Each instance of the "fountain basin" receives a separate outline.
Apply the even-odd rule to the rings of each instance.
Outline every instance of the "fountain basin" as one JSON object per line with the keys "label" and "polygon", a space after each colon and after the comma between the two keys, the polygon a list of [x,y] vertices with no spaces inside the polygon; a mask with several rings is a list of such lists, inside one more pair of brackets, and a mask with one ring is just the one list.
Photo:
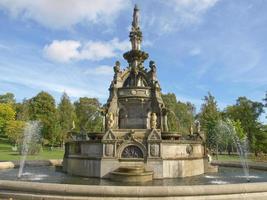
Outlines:
{"label": "fountain basin", "polygon": [[114,181],[125,182],[143,182],[152,181],[153,177],[153,171],[150,171],[146,170],[144,166],[121,166],[116,170],[110,173],[110,179]]}
{"label": "fountain basin", "polygon": [[29,199],[44,199],[42,200],[51,199],[83,199],[87,198],[94,199],[104,198],[129,199],[127,198],[136,199],[149,199],[147,198],[159,199],[180,199],[178,198],[195,200],[196,199],[208,200],[215,199],[220,200],[224,199],[243,200],[249,200],[254,199],[261,200],[265,200],[267,196],[267,183],[261,183],[234,184],[224,185],[209,185],[187,186],[145,186],[137,186],[133,187],[125,186],[95,186],[79,185],[36,183],[12,181],[0,181],[0,198]]}
{"label": "fountain basin", "polygon": [[[15,179],[19,168],[0,170],[0,198],[6,199],[10,198],[17,199],[78,199],[97,199],[101,198],[118,199],[150,199],[177,199],[181,198],[194,200],[195,199],[209,200],[218,199],[248,200],[255,199],[263,200],[267,199],[267,167],[257,170],[251,169],[250,174],[251,183],[246,183],[246,178],[241,168],[219,167],[218,173],[209,173],[198,176],[182,178],[153,180],[146,182],[122,182],[112,181],[108,179],[88,178],[69,175],[61,172],[55,171],[55,167],[49,166],[36,167],[30,166],[25,168],[25,172],[19,182]],[[130,171],[135,169],[123,168],[122,171]],[[142,170],[137,167],[137,171]]]}

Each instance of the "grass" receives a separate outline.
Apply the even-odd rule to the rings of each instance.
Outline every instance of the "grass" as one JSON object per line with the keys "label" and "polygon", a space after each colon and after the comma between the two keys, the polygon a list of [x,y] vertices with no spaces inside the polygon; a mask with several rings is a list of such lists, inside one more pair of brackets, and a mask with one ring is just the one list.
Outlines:
{"label": "grass", "polygon": [[[12,151],[12,145],[9,144],[5,138],[0,138],[0,161],[11,161],[20,160],[21,155],[17,152],[16,151]],[[39,160],[58,159],[62,159],[64,154],[64,151],[61,149],[56,149],[56,148],[52,150],[49,149],[44,147],[42,151],[37,155],[31,155],[27,156],[27,160]]]}

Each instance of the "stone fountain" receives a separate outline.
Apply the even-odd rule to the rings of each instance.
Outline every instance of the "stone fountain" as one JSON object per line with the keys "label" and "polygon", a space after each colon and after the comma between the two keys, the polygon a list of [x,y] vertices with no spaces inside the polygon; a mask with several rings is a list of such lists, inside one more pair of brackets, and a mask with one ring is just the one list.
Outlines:
{"label": "stone fountain", "polygon": [[110,178],[123,181],[136,181],[167,178],[171,178],[193,176],[202,174],[210,170],[215,170],[208,164],[205,148],[205,142],[204,135],[199,129],[200,126],[198,122],[195,134],[191,131],[186,135],[168,132],[168,126],[167,115],[169,111],[165,106],[161,96],[161,89],[157,75],[157,68],[154,61],[149,61],[149,70],[144,65],[144,61],[149,57],[148,53],[141,50],[142,34],[139,23],[139,9],[135,5],[133,16],[133,20],[130,34],[131,50],[123,54],[123,58],[127,60],[128,64],[127,68],[121,69],[120,61],[116,61],[114,68],[114,76],[109,89],[109,97],[103,110],[105,133],[88,133],[79,138],[76,133],[69,136],[69,141],[66,143],[63,164],[63,170],[70,174],[88,177]]}

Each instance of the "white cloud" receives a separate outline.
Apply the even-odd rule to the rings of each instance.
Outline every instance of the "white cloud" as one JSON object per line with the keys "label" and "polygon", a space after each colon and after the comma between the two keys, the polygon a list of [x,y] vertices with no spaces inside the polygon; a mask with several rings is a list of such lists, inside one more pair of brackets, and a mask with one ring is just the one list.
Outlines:
{"label": "white cloud", "polygon": [[188,23],[189,22],[196,22],[200,20],[201,16],[202,15],[210,8],[214,6],[218,1],[219,0],[172,0],[168,2],[175,10],[179,15],[181,18],[183,20]]}
{"label": "white cloud", "polygon": [[79,52],[78,49],[81,45],[80,42],[71,40],[65,40],[61,41],[55,40],[49,45],[46,45],[44,48],[44,52],[45,56],[51,60],[57,61],[60,62],[67,62],[72,59],[76,58],[79,56]]}
{"label": "white cloud", "polygon": [[114,20],[119,12],[128,6],[129,1],[121,0],[112,0],[112,3],[108,0],[47,0],[0,0],[0,7],[8,12],[12,17],[19,18],[30,19],[42,25],[50,28],[57,29],[68,28],[74,25],[83,21],[94,23],[102,22],[105,23],[110,23],[110,21]]}
{"label": "white cloud", "polygon": [[186,27],[198,24],[202,22],[205,15],[210,9],[214,7],[219,0],[171,0],[165,1],[167,0],[161,0],[161,10],[151,10],[151,4],[147,3],[146,5],[146,9],[149,9],[149,12],[144,12],[143,17],[144,28],[148,30],[153,27],[153,32],[156,28],[158,36],[160,35],[180,30]]}
{"label": "white cloud", "polygon": [[110,58],[115,57],[120,53],[130,48],[130,44],[127,40],[123,41],[119,41],[116,37],[113,40],[105,42],[101,41],[89,41],[83,44],[81,42],[72,40],[63,40],[61,41],[55,40],[50,44],[45,46],[43,50],[45,57],[52,61],[61,62],[68,62],[72,60],[87,60],[98,61],[106,58]]}

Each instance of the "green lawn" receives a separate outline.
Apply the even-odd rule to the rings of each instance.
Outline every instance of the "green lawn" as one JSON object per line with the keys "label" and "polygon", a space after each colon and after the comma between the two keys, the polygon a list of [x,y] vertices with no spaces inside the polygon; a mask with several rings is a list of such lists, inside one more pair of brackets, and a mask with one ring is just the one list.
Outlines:
{"label": "green lawn", "polygon": [[[238,155],[218,155],[218,160],[225,161],[239,161],[239,159],[240,159]],[[216,160],[217,159],[216,156],[213,156],[213,159]]]}
{"label": "green lawn", "polygon": [[[12,151],[12,146],[3,138],[1,138],[0,141],[0,161],[10,161],[19,160],[20,158],[20,156],[18,152]],[[43,148],[43,150],[37,155],[29,155],[27,158],[27,160],[39,160],[56,159],[62,159],[64,154],[64,151],[61,149],[55,149],[51,150],[48,148]]]}

